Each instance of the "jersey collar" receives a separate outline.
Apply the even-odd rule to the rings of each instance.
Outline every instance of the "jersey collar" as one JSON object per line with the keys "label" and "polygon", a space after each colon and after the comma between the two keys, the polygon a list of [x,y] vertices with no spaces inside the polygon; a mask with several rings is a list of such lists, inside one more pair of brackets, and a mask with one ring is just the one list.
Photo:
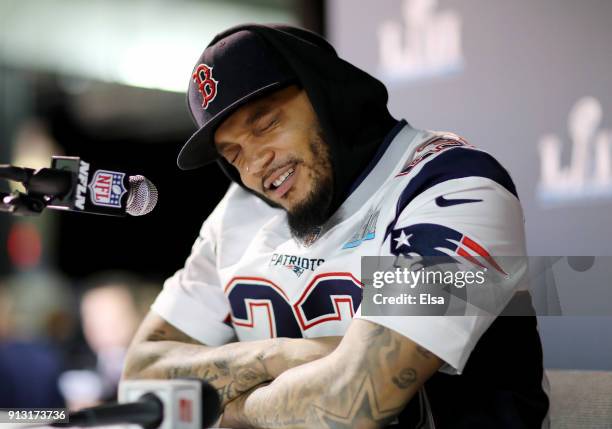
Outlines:
{"label": "jersey collar", "polygon": [[347,198],[322,229],[327,230],[350,216],[361,208],[373,194],[377,192],[388,178],[394,175],[402,165],[409,145],[420,131],[412,128],[406,120],[400,120],[387,135],[372,160],[354,183]]}

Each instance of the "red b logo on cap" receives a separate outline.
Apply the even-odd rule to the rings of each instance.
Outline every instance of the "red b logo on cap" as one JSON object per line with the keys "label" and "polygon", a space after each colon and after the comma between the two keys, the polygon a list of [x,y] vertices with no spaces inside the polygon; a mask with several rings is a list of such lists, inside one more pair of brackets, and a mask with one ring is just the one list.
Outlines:
{"label": "red b logo on cap", "polygon": [[217,86],[218,82],[212,76],[212,67],[210,67],[205,64],[200,64],[198,66],[193,74],[193,78],[194,82],[198,85],[198,89],[201,94],[203,98],[202,106],[205,110],[207,108],[209,103],[214,99],[217,93]]}

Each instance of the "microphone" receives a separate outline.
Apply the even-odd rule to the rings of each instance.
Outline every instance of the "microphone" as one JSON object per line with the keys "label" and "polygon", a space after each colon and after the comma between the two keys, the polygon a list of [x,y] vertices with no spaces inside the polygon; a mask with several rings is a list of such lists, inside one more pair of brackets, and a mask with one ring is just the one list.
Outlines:
{"label": "microphone", "polygon": [[220,401],[216,390],[210,385],[202,380],[192,379],[176,379],[174,380],[128,380],[120,382],[119,391],[119,403],[88,408],[69,414],[68,419],[70,423],[54,423],[52,427],[92,427],[112,425],[139,425],[145,429],[171,429],[180,427],[182,429],[195,429],[208,428],[216,422],[220,414]]}
{"label": "microphone", "polygon": [[114,216],[124,216],[128,214],[134,216],[144,215],[152,211],[158,200],[157,188],[146,177],[139,175],[129,176],[125,173],[99,168],[77,157],[69,157],[53,156],[51,168],[36,170],[4,165],[0,167],[0,178],[22,182],[27,191],[27,195],[18,193],[3,195],[0,204],[0,211],[6,211],[17,214],[38,214],[46,207],[53,209]]}

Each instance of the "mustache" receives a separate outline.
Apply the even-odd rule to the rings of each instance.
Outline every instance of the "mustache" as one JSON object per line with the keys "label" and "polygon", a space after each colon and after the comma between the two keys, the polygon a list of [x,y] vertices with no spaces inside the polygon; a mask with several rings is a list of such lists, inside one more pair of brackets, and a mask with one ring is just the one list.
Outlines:
{"label": "mustache", "polygon": [[261,181],[261,185],[262,189],[265,189],[264,183],[273,173],[279,169],[286,167],[293,164],[297,166],[297,165],[304,164],[304,160],[293,157],[286,160],[275,162],[267,168],[266,173],[262,177]]}

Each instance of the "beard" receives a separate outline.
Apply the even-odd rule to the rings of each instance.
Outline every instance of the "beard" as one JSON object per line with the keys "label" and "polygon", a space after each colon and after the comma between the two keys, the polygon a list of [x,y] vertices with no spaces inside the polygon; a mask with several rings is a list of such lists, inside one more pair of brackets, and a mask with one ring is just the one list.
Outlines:
{"label": "beard", "polygon": [[329,147],[323,138],[320,128],[314,133],[309,145],[313,155],[313,159],[318,162],[308,166],[312,173],[312,187],[309,193],[304,200],[298,203],[287,212],[288,218],[288,224],[292,235],[301,241],[309,241],[317,237],[321,227],[328,219],[330,215],[329,210],[333,197],[333,183],[331,159]]}

